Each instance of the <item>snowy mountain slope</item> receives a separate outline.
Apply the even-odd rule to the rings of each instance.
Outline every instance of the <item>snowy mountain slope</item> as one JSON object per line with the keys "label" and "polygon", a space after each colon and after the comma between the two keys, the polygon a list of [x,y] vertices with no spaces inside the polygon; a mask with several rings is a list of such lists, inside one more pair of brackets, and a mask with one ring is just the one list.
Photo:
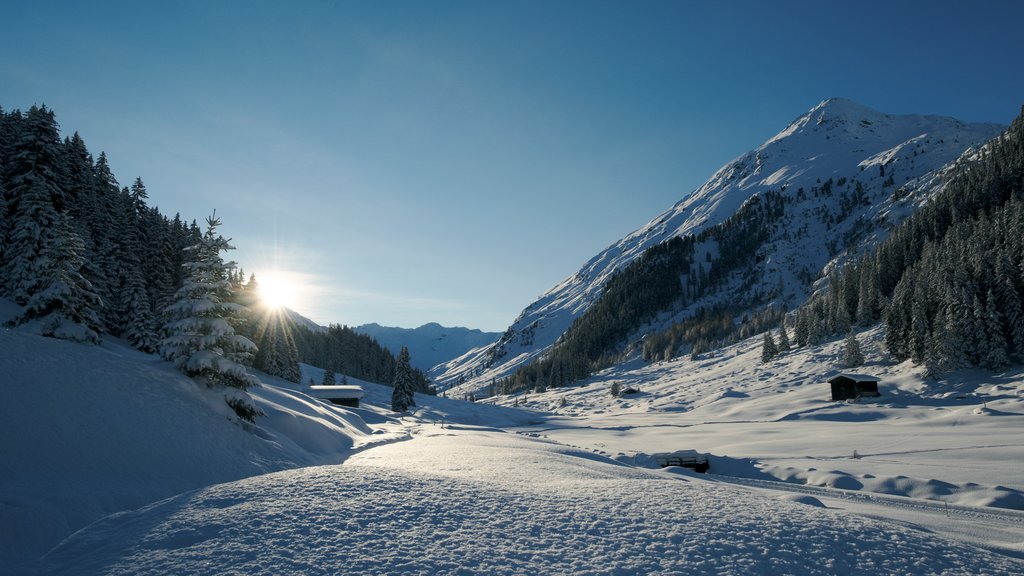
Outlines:
{"label": "snowy mountain slope", "polygon": [[498,339],[501,334],[484,332],[480,330],[460,327],[446,327],[436,323],[429,323],[413,329],[382,326],[372,322],[352,329],[358,333],[369,335],[395,354],[399,352],[402,346],[408,347],[411,356],[410,361],[413,366],[425,372],[437,365],[461,356],[470,350],[490,345]]}
{"label": "snowy mountain slope", "polygon": [[[638,230],[601,252],[575,273],[528,306],[496,343],[484,351],[476,351],[436,369],[433,374],[442,387],[469,380],[457,392],[476,392],[494,377],[501,377],[544,352],[599,297],[609,278],[641,255],[647,248],[678,236],[698,233],[726,220],[752,197],[772,192],[782,194],[788,204],[786,217],[763,250],[760,268],[747,276],[760,278],[756,287],[745,286],[748,296],[783,286],[779,300],[800,300],[826,263],[850,246],[864,246],[868,237],[879,238],[908,211],[889,209],[892,197],[928,196],[917,188],[928,185],[933,190],[941,182],[927,176],[960,156],[968,147],[980,145],[1001,132],[1004,127],[988,124],[966,124],[950,118],[914,115],[896,116],[879,113],[848,100],[835,98],[822,102],[765,143],[718,170],[703,186]],[[716,245],[702,246],[709,259],[717,253]],[[719,299],[734,298],[723,292]]]}
{"label": "snowy mountain slope", "polygon": [[[356,411],[326,405],[303,393],[305,387],[257,372],[264,385],[250,392],[265,415],[257,418],[256,427],[239,426],[218,391],[201,388],[156,356],[142,353],[109,335],[99,347],[46,338],[19,330],[0,327],[0,457],[0,573],[13,562],[36,557],[76,530],[108,514],[139,507],[183,492],[214,484],[290,468],[340,462],[353,451],[406,436],[402,424],[389,413],[391,388],[349,379],[366,390],[366,406]],[[506,423],[525,422],[530,416],[481,404],[465,409],[451,409],[455,402],[433,397],[420,411],[439,420]],[[0,326],[22,309],[0,298]],[[322,379],[322,370],[303,365],[303,382]]]}
{"label": "snowy mountain slope", "polygon": [[325,331],[325,327],[304,316],[293,310],[287,308],[283,308],[286,316],[290,322],[298,326],[302,326],[315,333],[321,333]]}

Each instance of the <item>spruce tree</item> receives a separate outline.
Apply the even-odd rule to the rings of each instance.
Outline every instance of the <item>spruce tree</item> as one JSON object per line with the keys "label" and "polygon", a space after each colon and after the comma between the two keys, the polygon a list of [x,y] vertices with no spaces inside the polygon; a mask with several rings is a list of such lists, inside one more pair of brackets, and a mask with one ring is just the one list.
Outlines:
{"label": "spruce tree", "polygon": [[407,347],[403,346],[398,357],[395,367],[395,376],[393,381],[392,408],[393,412],[406,412],[410,407],[415,406],[413,388],[414,384],[410,362],[410,356]]}
{"label": "spruce tree", "polygon": [[325,370],[323,376],[321,384],[323,386],[336,386],[335,373],[333,370]]}
{"label": "spruce tree", "polygon": [[[5,198],[5,190],[2,175],[0,171],[0,271],[4,270],[4,258],[5,240],[7,237],[7,225],[8,221],[7,214],[7,202]],[[2,295],[4,282],[0,278],[0,293]]]}
{"label": "spruce tree", "polygon": [[294,335],[296,327],[281,311],[258,307],[248,308],[244,317],[247,324],[256,323],[256,329],[248,328],[246,333],[251,334],[259,350],[253,361],[254,367],[266,373],[297,383],[301,380],[301,372],[299,366],[299,351]]}
{"label": "spruce tree", "polygon": [[63,199],[64,195],[59,183],[60,145],[56,122],[51,112],[45,108],[33,107],[26,117],[22,131],[12,147],[7,169],[7,184],[8,212],[7,237],[3,239],[4,259],[0,277],[4,281],[3,293],[19,304],[25,305],[31,295],[40,289],[37,272],[34,268],[48,248],[57,225],[59,211],[55,204],[55,199]]}
{"label": "spruce tree", "polygon": [[779,326],[779,331],[778,352],[787,352],[791,349],[791,345],[784,322]]}
{"label": "spruce tree", "polygon": [[863,365],[865,361],[859,342],[855,334],[851,331],[846,338],[844,356],[844,366],[847,368],[853,368]]}
{"label": "spruce tree", "polygon": [[234,268],[234,262],[225,263],[219,253],[234,248],[216,230],[221,223],[215,214],[207,218],[207,229],[198,243],[186,248],[185,281],[176,294],[176,300],[164,311],[169,320],[163,327],[167,335],[160,343],[159,349],[162,357],[171,362],[186,375],[210,387],[224,388],[226,402],[241,419],[249,421],[262,414],[245,390],[261,383],[243,365],[257,350],[251,340],[235,333],[230,322],[241,307],[230,301],[231,293],[228,272]]}
{"label": "spruce tree", "polygon": [[24,312],[13,321],[17,325],[27,325],[42,335],[82,342],[99,343],[99,320],[95,311],[102,303],[89,282],[80,272],[83,262],[83,243],[72,230],[66,218],[58,217],[54,230],[41,230],[41,252],[31,268],[33,280]]}
{"label": "spruce tree", "polygon": [[775,358],[778,354],[778,349],[774,340],[769,332],[765,332],[763,340],[761,362],[766,363]]}
{"label": "spruce tree", "polygon": [[985,327],[986,339],[986,349],[981,363],[982,367],[991,370],[1003,369],[1008,364],[1007,343],[1004,334],[1002,314],[997,307],[993,292],[989,290],[987,296]]}

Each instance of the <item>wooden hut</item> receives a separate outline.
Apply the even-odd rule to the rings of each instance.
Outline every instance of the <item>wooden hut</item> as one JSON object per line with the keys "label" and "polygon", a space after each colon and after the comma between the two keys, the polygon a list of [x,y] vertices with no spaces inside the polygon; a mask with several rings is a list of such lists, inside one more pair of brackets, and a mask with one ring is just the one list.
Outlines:
{"label": "wooden hut", "polygon": [[876,397],[880,396],[878,388],[879,378],[870,375],[844,373],[836,376],[827,381],[831,384],[832,401],[842,401],[861,398],[862,397]]}

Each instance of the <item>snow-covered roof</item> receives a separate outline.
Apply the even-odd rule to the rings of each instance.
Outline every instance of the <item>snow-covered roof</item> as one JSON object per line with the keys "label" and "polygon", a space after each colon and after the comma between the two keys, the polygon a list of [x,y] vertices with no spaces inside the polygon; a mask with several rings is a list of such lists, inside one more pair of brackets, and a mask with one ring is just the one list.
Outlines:
{"label": "snow-covered roof", "polygon": [[363,397],[364,393],[362,387],[355,385],[335,385],[331,386],[317,385],[309,386],[310,395],[317,398],[326,399],[338,398],[343,399],[358,399]]}
{"label": "snow-covered roof", "polygon": [[845,378],[859,382],[864,382],[866,381],[877,382],[881,380],[878,377],[870,375],[863,374],[849,373],[841,373],[829,379],[829,382],[841,378]]}

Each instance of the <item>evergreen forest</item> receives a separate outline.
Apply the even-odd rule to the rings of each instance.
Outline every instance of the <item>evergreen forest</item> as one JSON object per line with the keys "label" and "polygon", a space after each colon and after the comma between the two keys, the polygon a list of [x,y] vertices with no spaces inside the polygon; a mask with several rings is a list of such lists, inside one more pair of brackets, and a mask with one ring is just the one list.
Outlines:
{"label": "evergreen forest", "polygon": [[[397,365],[394,355],[371,338],[357,334],[347,327],[333,325],[320,333],[301,325],[284,312],[263,309],[258,303],[258,281],[253,275],[247,278],[234,262],[222,262],[218,252],[232,248],[219,236],[206,237],[196,221],[166,216],[153,204],[141,176],[125,187],[116,180],[104,152],[95,159],[78,133],[62,139],[54,112],[44,105],[0,114],[0,295],[26,308],[15,323],[32,325],[40,334],[98,344],[104,334],[120,338],[142,351],[154,354],[169,343],[175,323],[197,322],[182,312],[181,298],[199,299],[182,294],[203,285],[203,298],[212,298],[230,326],[217,328],[225,335],[236,334],[254,343],[256,352],[241,354],[237,358],[269,374],[297,382],[301,379],[298,362],[304,362],[366,380],[391,385]],[[423,373],[412,371],[416,391],[431,391]],[[212,278],[188,278],[204,265],[210,265]],[[207,233],[213,233],[220,220],[211,216]],[[168,352],[170,358],[179,358],[179,352]]]}

